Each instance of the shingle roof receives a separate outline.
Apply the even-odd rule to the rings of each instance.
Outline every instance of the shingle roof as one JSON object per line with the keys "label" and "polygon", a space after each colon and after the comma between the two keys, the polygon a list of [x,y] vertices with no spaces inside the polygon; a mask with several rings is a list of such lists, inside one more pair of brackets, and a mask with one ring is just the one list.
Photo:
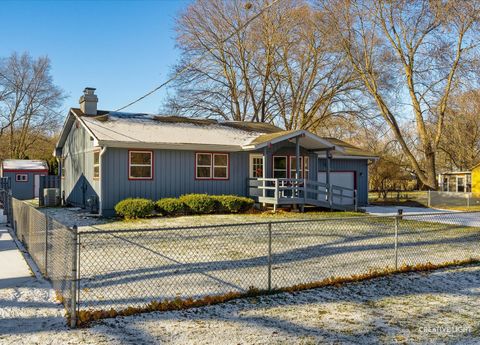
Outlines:
{"label": "shingle roof", "polygon": [[357,156],[376,157],[376,154],[373,153],[366,150],[364,150],[342,140],[330,137],[324,137],[324,139],[330,142],[336,146],[340,146],[343,147],[344,151],[342,154],[346,156]]}
{"label": "shingle roof", "polygon": [[179,149],[196,149],[201,147],[229,151],[246,149],[251,150],[271,142],[286,140],[298,134],[301,138],[302,145],[307,145],[310,149],[337,146],[336,154],[347,156],[358,156],[375,157],[372,153],[368,152],[335,138],[322,138],[305,130],[287,131],[273,125],[265,123],[229,121],[222,122],[212,119],[189,118],[178,116],[168,116],[137,113],[112,112],[99,110],[97,116],[85,116],[79,108],[72,108],[70,112],[76,115],[68,117],[56,148],[61,148],[75,119],[79,119],[96,141],[96,145],[102,146],[143,148],[141,147]]}
{"label": "shingle roof", "polygon": [[163,116],[139,113],[101,112],[99,116],[85,116],[79,109],[73,108],[72,112],[82,121],[91,133],[99,142],[108,143],[140,144],[191,145],[208,145],[236,149],[240,148],[262,134],[282,130],[272,125],[265,124],[230,122],[221,122],[211,119],[197,119],[175,116]]}

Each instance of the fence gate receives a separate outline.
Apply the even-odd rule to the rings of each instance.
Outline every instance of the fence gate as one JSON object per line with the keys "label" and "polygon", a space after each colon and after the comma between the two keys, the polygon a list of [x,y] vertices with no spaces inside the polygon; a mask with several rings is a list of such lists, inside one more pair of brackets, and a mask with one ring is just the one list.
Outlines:
{"label": "fence gate", "polygon": [[12,208],[11,193],[11,182],[9,177],[0,177],[0,223],[5,222],[11,223]]}

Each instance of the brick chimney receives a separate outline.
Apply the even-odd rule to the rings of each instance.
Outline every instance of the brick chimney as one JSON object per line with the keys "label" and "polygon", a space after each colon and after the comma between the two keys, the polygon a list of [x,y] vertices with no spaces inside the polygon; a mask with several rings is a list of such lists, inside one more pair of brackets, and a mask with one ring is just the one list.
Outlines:
{"label": "brick chimney", "polygon": [[98,98],[96,94],[95,96],[95,88],[87,87],[86,87],[83,92],[84,93],[80,98],[79,102],[81,111],[86,115],[97,115],[97,108]]}

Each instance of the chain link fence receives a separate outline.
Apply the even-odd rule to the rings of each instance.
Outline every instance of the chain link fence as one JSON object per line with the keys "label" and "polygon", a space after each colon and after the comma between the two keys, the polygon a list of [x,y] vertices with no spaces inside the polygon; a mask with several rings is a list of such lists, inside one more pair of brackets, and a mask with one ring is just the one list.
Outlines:
{"label": "chain link fence", "polygon": [[428,191],[428,206],[436,208],[449,208],[454,207],[466,208],[476,206],[480,206],[480,197],[473,194],[472,193],[454,192]]}
{"label": "chain link fence", "polygon": [[78,279],[77,273],[77,233],[76,229],[70,229],[29,204],[14,198],[10,198],[12,206],[11,224],[16,236],[22,243],[27,250],[43,276],[51,281],[53,287],[57,294],[57,297],[64,305],[69,314],[73,316],[73,323],[75,323],[78,290],[75,285]]}
{"label": "chain link fence", "polygon": [[441,264],[457,260],[480,259],[480,212],[458,212],[388,216],[369,216],[203,226],[176,228],[117,230],[94,230],[78,231],[65,226],[26,203],[13,199],[13,214],[15,232],[28,249],[43,274],[51,280],[54,288],[60,295],[75,324],[75,318],[80,311],[121,310],[131,307],[142,307],[153,301],[173,300],[177,298],[199,298],[234,292],[246,292],[252,287],[262,290],[283,288],[320,281],[330,277],[345,278],[375,270],[428,263]]}
{"label": "chain link fence", "polygon": [[130,306],[141,307],[152,301],[172,300],[176,298],[197,298],[209,295],[220,295],[232,291],[245,292],[251,287],[262,289],[282,288],[319,281],[332,277],[342,278],[388,268],[398,268],[402,265],[437,264],[480,257],[480,211],[379,217],[375,216],[297,221],[207,226],[183,228],[136,230],[91,231],[80,233],[79,310],[122,309]]}

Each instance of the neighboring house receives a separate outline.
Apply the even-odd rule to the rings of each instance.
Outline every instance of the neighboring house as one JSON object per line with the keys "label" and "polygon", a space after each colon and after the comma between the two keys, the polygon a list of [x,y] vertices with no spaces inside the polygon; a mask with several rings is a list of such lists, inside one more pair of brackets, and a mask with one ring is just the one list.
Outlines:
{"label": "neighboring house", "polygon": [[80,100],[80,109],[70,109],[55,151],[61,167],[62,191],[67,202],[74,205],[84,207],[90,202],[98,199],[100,214],[107,216],[114,214],[114,207],[117,202],[127,197],[143,197],[156,200],[165,197],[175,197],[189,193],[230,194],[254,197],[258,202],[273,205],[288,204],[301,206],[308,204],[335,208],[367,204],[368,198],[368,163],[376,156],[336,139],[319,137],[305,130],[285,131],[270,124],[245,122],[219,122],[208,119],[193,119],[176,116],[161,116],[137,113],[122,113],[96,110],[98,100],[93,88],[86,88]]}
{"label": "neighboring house", "polygon": [[41,160],[19,160],[10,159],[2,161],[0,169],[0,177],[9,177],[12,192],[12,196],[18,199],[25,200],[36,198],[38,198],[40,178],[40,176],[48,175],[48,166],[46,162]]}
{"label": "neighboring house", "polygon": [[472,175],[471,171],[454,171],[452,172],[445,172],[438,175],[438,182],[440,191],[445,192],[449,192],[468,193],[472,192]]}
{"label": "neighboring house", "polygon": [[479,163],[472,168],[471,173],[471,184],[472,192],[475,197],[480,197],[480,163]]}

